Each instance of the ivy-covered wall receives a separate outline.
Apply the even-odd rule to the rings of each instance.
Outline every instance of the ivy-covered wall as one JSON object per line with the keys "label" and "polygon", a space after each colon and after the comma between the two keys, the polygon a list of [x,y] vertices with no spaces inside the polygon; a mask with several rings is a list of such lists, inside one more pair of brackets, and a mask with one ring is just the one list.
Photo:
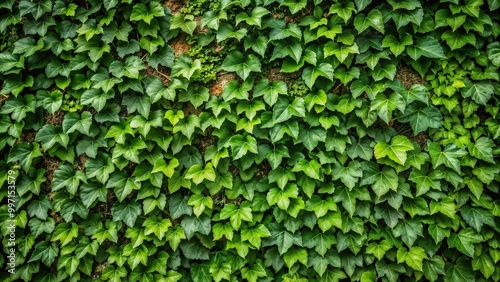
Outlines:
{"label": "ivy-covered wall", "polygon": [[141,0],[2,0],[0,4],[0,218],[2,249],[0,280],[5,281],[425,281],[463,282],[500,280],[500,90],[499,77],[500,55],[500,2],[496,0],[372,0],[188,0]]}

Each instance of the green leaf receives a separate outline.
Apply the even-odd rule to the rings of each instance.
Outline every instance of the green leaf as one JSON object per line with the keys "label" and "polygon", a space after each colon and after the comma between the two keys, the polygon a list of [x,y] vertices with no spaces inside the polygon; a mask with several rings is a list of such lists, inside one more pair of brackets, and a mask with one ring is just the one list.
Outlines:
{"label": "green leaf", "polygon": [[452,233],[447,240],[448,245],[453,248],[457,248],[461,252],[470,257],[474,257],[474,244],[483,242],[483,237],[470,228],[460,230],[458,233]]}
{"label": "green leaf", "polygon": [[140,72],[146,68],[143,61],[138,57],[134,56],[130,56],[125,60],[125,64],[120,61],[114,61],[109,67],[109,72],[118,78],[126,77],[134,79],[138,79]]}
{"label": "green leaf", "polygon": [[468,33],[464,34],[451,31],[448,30],[441,35],[441,39],[445,41],[452,51],[455,50],[460,49],[466,45],[467,44],[473,45],[474,46],[476,42],[476,39],[473,33]]}
{"label": "green leaf", "polygon": [[445,282],[460,282],[475,281],[475,274],[471,267],[471,263],[465,256],[461,256],[452,264],[448,264],[445,277]]}
{"label": "green leaf", "polygon": [[44,0],[38,1],[33,2],[28,0],[23,0],[19,2],[19,6],[21,13],[21,17],[22,17],[28,14],[32,14],[35,20],[38,20],[43,15],[52,11],[52,5],[53,5],[52,1],[48,0]]}
{"label": "green leaf", "polygon": [[34,96],[29,94],[22,96],[16,97],[12,96],[7,99],[2,106],[0,110],[0,114],[11,114],[12,119],[19,123],[26,117],[27,113],[35,113],[36,104],[36,100]]}
{"label": "green leaf", "polygon": [[438,41],[431,36],[426,35],[419,38],[414,45],[411,45],[406,48],[408,54],[412,59],[416,61],[422,56],[429,58],[436,59],[445,58],[444,52],[441,46]]}
{"label": "green leaf", "polygon": [[90,128],[92,125],[92,115],[90,112],[84,111],[81,116],[77,113],[70,112],[65,115],[63,121],[62,126],[64,133],[69,134],[77,131],[85,135],[90,135]]}
{"label": "green leaf", "polygon": [[263,224],[259,224],[251,228],[241,230],[241,237],[242,241],[249,241],[254,247],[259,248],[260,248],[261,244],[261,239],[266,237],[270,237],[272,235],[271,234],[267,227],[266,228]]}
{"label": "green leaf", "polygon": [[434,169],[438,167],[439,165],[443,164],[448,167],[454,169],[457,173],[461,173],[459,157],[460,158],[464,156],[468,153],[463,149],[459,148],[454,144],[450,144],[446,146],[444,152],[441,148],[439,144],[433,142],[429,142],[427,146],[427,150],[429,151]]}
{"label": "green leaf", "polygon": [[472,266],[474,271],[480,270],[484,277],[488,279],[495,271],[495,264],[489,255],[488,255],[484,253],[479,257],[475,258],[472,261]]}
{"label": "green leaf", "polygon": [[481,208],[472,208],[469,206],[463,206],[460,210],[463,219],[467,222],[469,226],[473,227],[478,233],[481,232],[483,225],[485,224],[495,228],[495,224],[493,216],[490,210],[486,210]]}
{"label": "green leaf", "polygon": [[253,219],[251,206],[249,202],[244,202],[240,207],[236,207],[236,206],[232,204],[228,204],[224,206],[220,213],[220,219],[225,219],[229,218],[231,223],[232,227],[237,231],[241,225],[242,220],[243,221],[251,222]]}
{"label": "green leaf", "polygon": [[313,211],[318,219],[322,217],[328,213],[328,211],[335,211],[337,210],[337,206],[331,197],[326,200],[321,199],[318,195],[314,195],[306,202],[306,206],[305,210],[308,211]]}
{"label": "green leaf", "polygon": [[441,183],[438,177],[438,174],[434,171],[429,172],[428,166],[426,165],[419,170],[415,169],[414,168],[410,174],[409,180],[415,183],[417,189],[416,196],[420,196],[425,194],[432,188],[437,190],[441,190]]}
{"label": "green leaf", "polygon": [[[488,58],[492,63],[494,66],[499,67],[500,67],[500,42],[491,42],[487,47],[487,54]],[[496,5],[499,5],[500,7],[500,2]]]}
{"label": "green leaf", "polygon": [[40,152],[40,148],[39,144],[35,142],[31,144],[24,142],[23,143],[19,143],[13,146],[9,153],[7,160],[7,163],[12,163],[18,161],[20,165],[21,165],[25,172],[28,172],[32,164],[33,160],[38,157],[42,156],[42,153]]}
{"label": "green leaf", "polygon": [[249,135],[243,135],[237,134],[230,138],[229,143],[231,147],[232,151],[233,158],[234,160],[239,159],[249,152],[256,154],[258,154],[258,150],[257,143],[256,139],[253,136]]}
{"label": "green leaf", "polygon": [[315,66],[309,66],[304,69],[302,73],[302,78],[308,87],[311,89],[315,83],[318,77],[323,77],[333,82],[334,80],[334,69],[332,65],[328,63],[320,63],[319,65]]}
{"label": "green leaf", "polygon": [[162,240],[168,230],[172,225],[169,219],[164,219],[161,217],[155,216],[151,216],[146,219],[142,225],[145,229],[144,228],[144,233],[146,236],[150,234],[154,234],[159,240]]}
{"label": "green leaf", "polygon": [[147,24],[151,24],[151,21],[156,17],[161,17],[165,16],[164,10],[162,5],[158,2],[153,1],[149,3],[149,7],[144,4],[137,4],[133,6],[133,9],[131,14],[130,15],[130,20],[133,21],[141,21],[141,20],[147,23]]}
{"label": "green leaf", "polygon": [[259,59],[255,55],[251,54],[245,57],[241,52],[237,51],[233,51],[226,57],[222,64],[221,69],[227,71],[232,72],[236,72],[243,80],[247,79],[251,72],[261,72],[261,65]]}
{"label": "green leaf", "polygon": [[404,112],[406,107],[406,103],[401,95],[397,93],[393,93],[388,97],[381,93],[376,96],[376,99],[372,103],[370,110],[377,110],[378,116],[384,120],[388,125],[392,118],[392,114],[394,110],[398,109],[400,112]]}
{"label": "green leaf", "polygon": [[383,34],[385,33],[383,18],[382,13],[377,9],[372,9],[365,17],[365,14],[360,13],[356,16],[354,21],[354,25],[359,34],[365,31],[368,27],[372,27],[376,30]]}
{"label": "green leaf", "polygon": [[406,136],[398,135],[392,139],[390,144],[382,140],[377,143],[374,153],[376,158],[378,159],[382,158],[386,156],[397,163],[404,165],[406,161],[407,157],[407,151],[414,149],[413,145]]}
{"label": "green leaf", "polygon": [[403,247],[398,249],[397,255],[397,259],[398,263],[400,263],[404,262],[409,266],[413,268],[414,270],[423,271],[423,260],[428,258],[427,254],[426,254],[424,249],[420,247],[411,247],[409,251],[405,248]]}
{"label": "green leaf", "polygon": [[492,152],[495,146],[494,142],[490,139],[486,137],[480,137],[474,142],[469,143],[468,145],[468,149],[471,155],[472,156],[478,159],[486,161],[490,163],[495,163]]}
{"label": "green leaf", "polygon": [[74,238],[78,236],[78,225],[74,223],[70,224],[64,223],[60,223],[55,229],[53,235],[52,233],[51,241],[60,241],[62,246],[64,246],[71,242]]}
{"label": "green leaf", "polygon": [[302,238],[299,232],[295,233],[290,232],[285,229],[281,228],[280,224],[274,223],[269,224],[269,230],[271,234],[271,237],[264,239],[264,246],[270,246],[274,245],[278,247],[279,254],[282,255],[285,253],[294,245],[301,247],[302,245]]}
{"label": "green leaf", "polygon": [[415,242],[417,240],[418,236],[423,237],[423,229],[422,224],[419,220],[415,219],[409,219],[407,220],[403,220],[398,223],[394,229],[393,233],[396,237],[400,237],[407,246],[411,248]]}
{"label": "green leaf", "polygon": [[342,63],[348,58],[350,54],[359,54],[359,51],[358,47],[355,42],[353,45],[348,46],[340,45],[333,41],[330,41],[326,43],[324,47],[324,51],[325,57],[335,55],[336,58]]}
{"label": "green leaf", "polygon": [[305,113],[304,100],[301,98],[296,97],[291,104],[288,99],[280,99],[274,106],[273,115],[273,119],[274,123],[280,123],[289,120],[293,116],[301,117],[305,117]]}
{"label": "green leaf", "polygon": [[357,161],[350,161],[347,167],[344,166],[339,163],[335,163],[332,169],[332,179],[335,180],[339,179],[351,190],[355,186],[359,179],[359,178],[363,176],[363,171],[359,168],[361,168],[361,164]]}
{"label": "green leaf", "polygon": [[162,172],[164,175],[170,178],[172,177],[175,171],[175,168],[179,166],[180,163],[179,163],[178,159],[174,158],[168,163],[168,166],[165,160],[166,159],[158,159],[155,163],[152,171],[150,172],[153,173]]}
{"label": "green leaf", "polygon": [[49,244],[49,242],[43,241],[42,241],[38,243],[37,244],[34,249],[30,259],[28,262],[32,262],[36,261],[41,260],[45,265],[50,267],[51,265],[55,260],[59,252],[59,249],[55,243]]}
{"label": "green leaf", "polygon": [[477,83],[473,83],[468,79],[464,79],[465,87],[461,89],[462,96],[465,98],[471,97],[477,103],[483,105],[487,105],[487,104],[491,97],[494,92],[494,88],[492,84],[486,81],[482,81]]}
{"label": "green leaf", "polygon": [[72,195],[76,195],[80,182],[85,182],[86,184],[87,179],[83,171],[72,169],[74,168],[68,165],[63,165],[58,167],[58,169],[54,172],[52,184],[52,190],[55,191],[64,188]]}
{"label": "green leaf", "polygon": [[69,134],[64,133],[61,126],[54,126],[49,124],[41,128],[37,133],[35,139],[36,142],[41,142],[42,148],[46,151],[53,147],[56,143],[60,145],[66,149],[71,138],[67,135]]}
{"label": "green leaf", "polygon": [[171,18],[170,23],[170,29],[180,29],[184,32],[192,36],[197,26],[197,23],[192,15],[185,15],[181,13],[178,13]]}
{"label": "green leaf", "polygon": [[392,245],[386,240],[382,240],[379,244],[371,243],[367,246],[366,250],[367,254],[372,254],[379,260],[381,260],[384,256],[386,252],[392,248]]}
{"label": "green leaf", "polygon": [[426,107],[419,106],[415,103],[411,103],[406,109],[403,115],[398,119],[402,122],[409,122],[415,136],[416,135],[425,131],[429,128],[440,128],[443,123],[443,118],[440,111],[436,107],[432,106]]}
{"label": "green leaf", "polygon": [[244,12],[241,12],[237,14],[235,20],[236,20],[236,24],[237,26],[240,22],[245,21],[249,26],[255,25],[259,27],[261,27],[262,17],[270,13],[270,11],[263,7],[255,7],[252,11],[250,15]]}
{"label": "green leaf", "polygon": [[308,161],[304,159],[302,159],[302,160],[295,164],[292,170],[294,172],[299,172],[299,171],[303,172],[308,176],[314,179],[320,180],[322,177],[321,165],[315,160]]}
{"label": "green leaf", "polygon": [[363,162],[362,167],[363,177],[360,185],[371,185],[371,187],[377,196],[377,197],[381,197],[387,193],[391,190],[396,191],[398,186],[398,179],[397,175],[393,169],[385,165],[382,170],[379,170],[378,165],[374,163],[370,162]]}
{"label": "green leaf", "polygon": [[123,202],[123,203],[118,202],[113,205],[111,209],[111,213],[115,221],[123,221],[127,226],[132,227],[133,227],[138,217],[141,213],[141,208],[140,204],[135,201],[131,201],[133,202],[127,203]]}

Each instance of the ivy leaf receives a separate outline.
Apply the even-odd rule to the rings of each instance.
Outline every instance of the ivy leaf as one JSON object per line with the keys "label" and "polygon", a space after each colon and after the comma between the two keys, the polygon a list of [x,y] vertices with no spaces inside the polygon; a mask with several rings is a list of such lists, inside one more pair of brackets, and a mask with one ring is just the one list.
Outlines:
{"label": "ivy leaf", "polygon": [[109,67],[109,72],[113,74],[115,77],[119,78],[126,77],[134,79],[138,79],[139,77],[140,71],[146,68],[143,61],[138,57],[134,56],[130,56],[125,60],[125,64],[120,61],[114,61]]}
{"label": "ivy leaf", "polygon": [[68,165],[63,165],[58,167],[54,174],[52,184],[52,190],[55,191],[64,188],[72,195],[76,195],[80,182],[86,183],[87,179],[83,171],[72,169],[74,168]]}
{"label": "ivy leaf", "polygon": [[[295,164],[292,170],[294,172],[303,172],[308,176],[314,179],[320,180],[322,177],[321,164],[319,163],[315,160],[308,161],[304,159],[302,159],[302,160]],[[288,150],[287,153],[288,155]]]}
{"label": "ivy leaf", "polygon": [[419,220],[415,219],[410,219],[406,220],[401,220],[396,226],[393,231],[393,233],[396,237],[400,237],[407,246],[411,248],[417,239],[418,236],[423,237],[423,228],[422,224]]}
{"label": "ivy leaf", "polygon": [[482,255],[472,260],[472,264],[473,270],[480,270],[483,275],[488,279],[495,271],[495,264],[489,255],[488,255],[484,253]]}
{"label": "ivy leaf", "polygon": [[379,93],[374,101],[372,101],[371,110],[377,110],[378,116],[384,120],[388,125],[392,118],[392,114],[394,110],[398,109],[400,112],[404,112],[406,107],[406,103],[401,95],[397,93],[393,93],[387,98],[385,94]]}
{"label": "ivy leaf", "polygon": [[325,200],[321,199],[318,195],[314,195],[306,202],[306,206],[305,210],[308,211],[313,211],[318,219],[324,216],[329,212],[327,211],[336,211],[337,207],[335,203],[331,197]]}
{"label": "ivy leaf", "polygon": [[400,42],[394,35],[390,34],[385,36],[382,42],[382,47],[387,48],[388,46],[390,50],[396,57],[403,53],[407,46],[411,46],[413,44],[413,40],[410,34],[406,34],[403,38],[402,36]]}
{"label": "ivy leaf", "polygon": [[445,58],[443,49],[437,40],[431,36],[427,35],[419,38],[415,44],[411,45],[406,48],[408,54],[414,61],[418,60],[422,56],[429,58],[436,59]]}
{"label": "ivy leaf", "polygon": [[236,206],[232,204],[228,204],[224,206],[220,213],[220,218],[221,220],[229,218],[232,226],[236,231],[238,231],[242,221],[246,221],[249,222],[253,219],[251,206],[249,202],[244,202],[240,207],[236,207]]}
{"label": "ivy leaf", "polygon": [[370,162],[363,162],[362,167],[363,177],[360,185],[371,185],[371,187],[377,196],[380,197],[386,194],[391,190],[396,191],[398,186],[398,179],[397,175],[393,169],[385,165],[382,170],[379,170],[378,165],[374,163]]}
{"label": "ivy leaf", "polygon": [[162,240],[168,230],[172,225],[169,219],[162,219],[161,217],[155,216],[151,216],[146,219],[142,225],[145,229],[144,230],[144,235],[155,234],[156,237],[160,240]]}
{"label": "ivy leaf", "polygon": [[339,163],[335,163],[332,169],[332,179],[335,180],[339,179],[351,190],[355,186],[359,179],[359,178],[363,176],[363,171],[359,168],[361,168],[361,164],[357,161],[350,161],[347,167],[344,166]]}
{"label": "ivy leaf", "polygon": [[185,177],[186,179],[190,179],[197,185],[201,183],[205,180],[209,181],[214,182],[216,178],[216,174],[211,162],[210,162],[206,164],[204,168],[199,164],[196,164],[190,167],[187,171]]}
{"label": "ivy leaf", "polygon": [[414,149],[413,145],[406,136],[398,135],[392,139],[390,144],[389,144],[383,140],[379,141],[375,147],[374,155],[378,159],[382,158],[386,156],[397,163],[403,165],[405,164],[407,158],[407,154],[406,152]]}
{"label": "ivy leaf", "polygon": [[47,13],[49,13],[52,9],[52,5],[53,5],[52,1],[48,0],[43,0],[34,2],[27,0],[23,0],[19,2],[19,6],[21,13],[21,17],[22,17],[28,14],[32,14],[35,20],[37,20],[42,16]]}
{"label": "ivy leaf", "polygon": [[333,82],[334,80],[334,69],[332,65],[327,63],[320,63],[319,65],[315,66],[309,66],[304,69],[302,73],[302,78],[307,86],[311,89],[315,83],[318,77],[323,77]]}
{"label": "ivy leaf", "polygon": [[42,241],[38,243],[37,244],[34,249],[30,259],[28,262],[32,262],[40,260],[47,266],[51,266],[51,265],[55,260],[59,252],[59,249],[55,243],[49,244],[49,242],[43,241]]}
{"label": "ivy leaf", "polygon": [[373,243],[368,244],[366,250],[367,254],[372,254],[379,260],[381,260],[384,256],[386,252],[392,248],[392,245],[386,240],[382,240],[379,244]]}
{"label": "ivy leaf", "polygon": [[176,169],[178,167],[180,163],[179,163],[178,159],[174,158],[168,163],[168,166],[165,160],[166,159],[158,159],[155,163],[152,171],[150,172],[153,173],[162,172],[166,177],[170,178],[174,175],[175,171],[175,167]]}
{"label": "ivy leaf", "polygon": [[154,18],[156,17],[160,17],[165,16],[165,13],[162,5],[158,2],[153,1],[149,3],[149,7],[142,3],[134,5],[133,8],[132,12],[130,15],[130,20],[133,21],[141,21],[141,20],[145,22],[149,25]]}
{"label": "ivy leaf", "polygon": [[372,9],[365,17],[365,14],[360,13],[356,16],[354,21],[354,25],[359,34],[365,31],[368,27],[372,27],[378,31],[383,34],[385,33],[383,18],[382,13],[377,9]]}
{"label": "ivy leaf", "polygon": [[275,223],[271,223],[269,226],[269,230],[271,234],[271,237],[264,239],[264,246],[270,246],[274,245],[278,247],[279,254],[282,255],[285,253],[294,245],[301,247],[302,245],[302,238],[300,232],[294,233],[290,232],[287,230],[282,228],[279,224]]}
{"label": "ivy leaf", "polygon": [[242,277],[248,281],[251,282],[256,282],[260,279],[259,278],[265,277],[268,275],[267,274],[264,267],[260,264],[256,263],[251,266],[251,269],[247,267],[245,267],[241,269]]}
{"label": "ivy leaf", "polygon": [[233,159],[239,159],[249,152],[256,154],[258,154],[258,150],[257,143],[256,139],[253,136],[249,135],[243,135],[237,134],[230,138],[229,143],[232,149]]}
{"label": "ivy leaf", "polygon": [[488,82],[484,81],[473,83],[468,79],[464,79],[465,87],[461,91],[463,97],[466,98],[471,97],[477,103],[483,105],[487,105],[487,104],[491,97],[494,92],[494,88],[492,84]]}
{"label": "ivy leaf", "polygon": [[35,113],[36,104],[36,100],[35,96],[29,94],[27,95],[17,97],[13,96],[9,97],[4,103],[4,104],[0,110],[0,114],[11,114],[12,119],[19,123],[26,117],[27,113]]}
{"label": "ivy leaf", "polygon": [[334,41],[330,41],[326,43],[324,47],[324,51],[325,57],[328,57],[333,55],[342,63],[348,58],[350,54],[359,54],[359,49],[355,42],[353,45],[346,46],[342,45],[340,45]]}
{"label": "ivy leaf", "polygon": [[115,221],[123,221],[127,226],[132,227],[133,227],[138,217],[141,213],[141,208],[140,204],[135,201],[133,201],[129,203],[122,202],[118,202],[113,205],[111,209],[111,213]]}
{"label": "ivy leaf", "polygon": [[454,144],[450,144],[446,146],[444,152],[441,147],[438,143],[433,142],[429,142],[427,146],[427,150],[429,151],[434,169],[438,167],[439,165],[443,164],[448,167],[451,168],[460,174],[461,173],[459,157],[460,158],[464,156],[468,153],[463,149],[459,148]]}
{"label": "ivy leaf", "polygon": [[481,208],[473,208],[469,206],[463,206],[460,210],[463,219],[472,227],[479,233],[482,229],[483,225],[486,224],[494,228],[495,228],[495,224],[493,216],[490,210],[486,210]]}
{"label": "ivy leaf", "polygon": [[77,131],[85,135],[90,135],[90,128],[92,125],[92,115],[90,112],[84,111],[81,116],[77,113],[72,113],[70,112],[65,115],[63,121],[62,126],[64,133],[69,134]]}
{"label": "ivy leaf", "polygon": [[207,235],[209,234],[211,229],[212,229],[211,220],[207,215],[201,215],[200,217],[192,216],[187,216],[182,219],[181,223],[182,229],[183,229],[187,239],[189,240],[193,237],[196,232],[199,232],[200,234]]}
{"label": "ivy leaf", "polygon": [[37,133],[35,139],[36,142],[42,142],[42,148],[46,151],[53,147],[56,143],[60,145],[65,148],[68,146],[70,138],[68,134],[64,133],[61,126],[54,126],[49,124],[41,128]]}
{"label": "ivy leaf", "polygon": [[314,248],[316,252],[320,255],[324,257],[325,255],[337,241],[334,235],[326,233],[310,231],[306,231],[308,232],[304,232],[303,238],[304,246],[310,249]]}
{"label": "ivy leaf", "polygon": [[233,51],[226,57],[222,64],[221,69],[227,71],[232,72],[236,72],[243,80],[247,79],[251,72],[261,72],[261,65],[259,59],[255,55],[251,54],[245,57],[241,52],[237,51]]}
{"label": "ivy leaf", "polygon": [[274,106],[273,115],[273,119],[274,123],[280,123],[288,120],[293,116],[301,117],[305,117],[305,111],[304,102],[303,98],[296,97],[291,103],[286,99],[280,99]]}
{"label": "ivy leaf", "polygon": [[253,227],[246,229],[242,229],[241,232],[241,237],[242,241],[249,241],[254,247],[259,248],[260,248],[262,238],[269,237],[271,236],[271,234],[267,227],[266,228],[263,224],[259,224],[254,227]]}
{"label": "ivy leaf", "polygon": [[249,25],[255,25],[259,27],[261,27],[261,25],[262,17],[268,14],[270,14],[270,11],[263,7],[256,7],[252,10],[251,15],[249,15],[245,12],[241,12],[237,14],[235,20],[236,20],[236,24],[237,26],[240,22],[244,21]]}
{"label": "ivy leaf", "polygon": [[9,153],[7,160],[7,163],[12,163],[18,161],[20,165],[21,165],[25,172],[28,172],[32,164],[33,160],[38,157],[42,156],[42,153],[40,152],[40,148],[39,144],[35,142],[31,144],[24,142],[23,143],[19,143],[13,146]]}
{"label": "ivy leaf", "polygon": [[437,108],[433,106],[425,107],[419,106],[415,103],[411,103],[406,109],[403,115],[398,119],[402,122],[409,122],[415,136],[416,135],[425,131],[429,128],[440,128],[443,123],[443,118],[441,112]]}
{"label": "ivy leaf", "polygon": [[197,26],[197,22],[193,20],[195,19],[193,15],[185,15],[181,13],[178,13],[171,18],[170,23],[170,27],[172,30],[175,29],[180,29],[184,32],[192,36]]}
{"label": "ivy leaf", "polygon": [[51,241],[60,241],[62,246],[64,246],[71,242],[74,238],[78,236],[78,225],[74,223],[70,224],[66,223],[59,223],[55,229],[53,235],[52,233]]}
{"label": "ivy leaf", "polygon": [[[499,67],[500,67],[500,42],[491,42],[487,47],[487,54],[488,58],[492,63],[494,66]],[[499,5],[500,7],[500,2],[496,5]]]}
{"label": "ivy leaf", "polygon": [[428,192],[430,188],[436,189],[437,190],[441,190],[441,183],[436,172],[434,171],[429,172],[428,166],[424,166],[419,170],[414,168],[410,174],[409,180],[415,183],[417,188],[416,196],[421,196]]}
{"label": "ivy leaf", "polygon": [[490,163],[495,163],[492,152],[495,146],[494,142],[490,139],[486,137],[480,137],[474,142],[469,143],[468,145],[468,149],[471,155],[476,158],[482,160],[486,161]]}
{"label": "ivy leaf", "polygon": [[400,263],[404,262],[409,266],[415,270],[422,271],[423,271],[423,260],[428,258],[427,254],[426,254],[424,249],[421,247],[411,247],[409,251],[405,248],[403,247],[398,249],[397,256],[398,263]]}
{"label": "ivy leaf", "polygon": [[470,257],[474,257],[474,244],[483,242],[483,237],[470,228],[460,230],[458,233],[452,233],[447,240],[448,245],[453,248],[457,248],[461,252],[466,255]]}
{"label": "ivy leaf", "polygon": [[474,46],[476,42],[476,39],[473,33],[467,33],[463,34],[455,32],[448,30],[449,31],[445,31],[441,36],[441,39],[445,41],[452,51],[455,50],[460,49],[466,45],[467,43]]}

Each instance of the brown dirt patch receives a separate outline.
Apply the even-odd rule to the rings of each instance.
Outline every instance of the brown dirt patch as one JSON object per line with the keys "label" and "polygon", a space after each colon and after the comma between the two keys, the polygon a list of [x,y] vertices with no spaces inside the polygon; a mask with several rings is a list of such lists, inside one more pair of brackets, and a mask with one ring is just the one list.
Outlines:
{"label": "brown dirt patch", "polygon": [[148,66],[148,68],[144,71],[144,75],[147,76],[151,75],[154,76],[158,77],[163,83],[166,86],[168,86],[171,80],[171,77],[168,75],[164,73],[162,69],[159,69],[162,71],[160,71]]}
{"label": "brown dirt patch", "polygon": [[9,96],[4,94],[1,94],[0,97],[0,109],[5,101],[6,100],[7,100]]}
{"label": "brown dirt patch", "polygon": [[426,82],[425,79],[421,78],[420,75],[410,68],[405,66],[398,69],[396,76],[396,79],[400,80],[404,85],[407,89],[409,89],[415,84],[423,84],[423,86]]}
{"label": "brown dirt patch", "polygon": [[185,4],[186,4],[184,0],[168,0],[163,4],[166,6],[171,10],[172,15],[178,14],[183,7],[184,9]]}
{"label": "brown dirt patch", "polygon": [[235,73],[223,72],[218,72],[216,76],[216,78],[215,82],[211,85],[210,90],[210,94],[217,97],[221,95],[223,90],[228,83],[232,81],[237,79],[237,77]]}
{"label": "brown dirt patch", "polygon": [[79,165],[77,167],[78,170],[82,170],[83,171],[85,167],[85,164],[88,159],[87,155],[85,154],[83,154],[79,156],[78,161]]}
{"label": "brown dirt patch", "polygon": [[20,138],[19,138],[17,143],[27,142],[30,143],[34,142],[36,135],[36,131],[32,130],[28,130],[26,131],[22,131]]}
{"label": "brown dirt patch", "polygon": [[216,140],[216,137],[212,135],[212,133],[213,129],[210,128],[206,130],[204,135],[198,138],[199,142],[199,150],[202,155],[204,155],[205,152],[208,147],[215,144]]}
{"label": "brown dirt patch", "polygon": [[45,124],[55,125],[53,126],[61,125],[64,117],[64,112],[61,110],[57,110],[53,115],[48,112],[45,112],[45,117],[44,115],[45,120]]}
{"label": "brown dirt patch", "polygon": [[[50,157],[45,157],[44,162],[42,166],[45,170],[45,177],[48,179],[44,182],[47,193],[50,193],[51,191],[52,180],[53,180],[55,170],[61,165],[61,161],[59,159]],[[50,197],[54,195],[53,194],[48,196]]]}
{"label": "brown dirt patch", "polygon": [[186,118],[190,115],[197,115],[197,116],[202,112],[202,108],[201,107],[197,109],[191,104],[193,103],[184,103],[183,106],[182,110],[184,114],[185,118]]}
{"label": "brown dirt patch", "polygon": [[173,48],[174,54],[176,57],[182,54],[187,54],[190,49],[191,49],[191,45],[187,43],[187,35],[184,33],[179,33],[179,35],[171,41],[170,45]]}
{"label": "brown dirt patch", "polygon": [[292,82],[297,79],[300,75],[299,71],[292,73],[285,73],[281,72],[280,68],[271,68],[265,75],[271,82],[275,80],[280,80],[288,84]]}
{"label": "brown dirt patch", "polygon": [[419,144],[422,149],[426,146],[428,139],[428,134],[426,132],[422,132],[412,138],[413,140]]}

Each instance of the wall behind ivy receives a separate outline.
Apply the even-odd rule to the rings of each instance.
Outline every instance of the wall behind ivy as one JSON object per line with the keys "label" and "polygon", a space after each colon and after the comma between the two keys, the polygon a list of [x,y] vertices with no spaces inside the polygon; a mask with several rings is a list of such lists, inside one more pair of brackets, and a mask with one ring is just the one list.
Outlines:
{"label": "wall behind ivy", "polygon": [[[498,0],[399,1],[253,0],[194,1],[70,0],[5,0],[0,3],[0,157],[2,266],[1,281],[400,281],[500,281],[500,277],[499,122],[500,13]],[[15,234],[15,274],[8,273],[10,248]],[[9,191],[15,191],[15,203],[8,204]]]}

